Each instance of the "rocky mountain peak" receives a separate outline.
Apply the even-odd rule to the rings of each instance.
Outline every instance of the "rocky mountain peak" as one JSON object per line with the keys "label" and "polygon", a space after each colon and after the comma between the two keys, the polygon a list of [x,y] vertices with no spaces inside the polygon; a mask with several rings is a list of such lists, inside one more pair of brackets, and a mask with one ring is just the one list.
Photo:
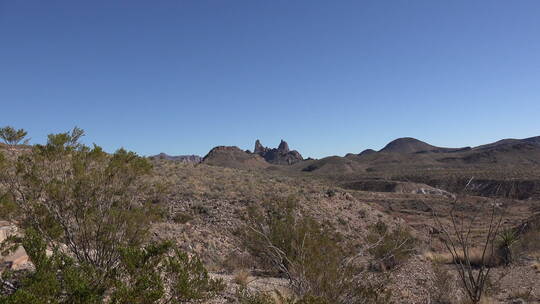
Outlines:
{"label": "rocky mountain peak", "polygon": [[283,140],[282,139],[278,147],[278,151],[280,151],[282,153],[288,153],[290,150],[288,144]]}
{"label": "rocky mountain peak", "polygon": [[294,150],[291,151],[288,144],[282,139],[278,147],[279,148],[269,148],[265,147],[261,144],[259,140],[256,140],[255,145],[254,154],[257,154],[261,156],[268,162],[273,164],[284,165],[290,165],[298,162],[304,160],[300,153]]}
{"label": "rocky mountain peak", "polygon": [[266,149],[260,142],[261,141],[257,139],[255,143],[254,152],[254,153],[259,154],[259,153],[263,153],[267,150]]}

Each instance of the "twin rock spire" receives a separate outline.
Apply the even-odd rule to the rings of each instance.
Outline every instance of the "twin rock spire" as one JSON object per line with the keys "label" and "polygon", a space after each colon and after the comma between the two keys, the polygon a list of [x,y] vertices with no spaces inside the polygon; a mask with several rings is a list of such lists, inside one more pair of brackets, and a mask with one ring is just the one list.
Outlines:
{"label": "twin rock spire", "polygon": [[264,147],[257,138],[255,143],[254,154],[257,154],[261,156],[268,162],[274,164],[286,165],[290,165],[303,160],[303,158],[300,153],[295,150],[290,151],[288,144],[282,139],[277,149],[273,148]]}

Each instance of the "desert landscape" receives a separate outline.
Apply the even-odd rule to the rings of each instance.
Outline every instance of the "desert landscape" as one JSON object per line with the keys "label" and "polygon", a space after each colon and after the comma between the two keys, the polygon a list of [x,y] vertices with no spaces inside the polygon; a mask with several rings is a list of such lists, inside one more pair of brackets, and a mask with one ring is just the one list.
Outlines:
{"label": "desert landscape", "polygon": [[[194,287],[200,297],[186,298],[183,302],[226,303],[468,303],[480,287],[480,303],[534,303],[540,300],[540,224],[539,186],[540,142],[537,138],[507,139],[473,148],[438,148],[411,138],[394,140],[381,150],[317,159],[305,159],[282,140],[278,148],[266,148],[257,140],[253,153],[230,146],[218,146],[203,157],[158,155],[147,158],[134,157],[147,164],[146,173],[116,190],[144,210],[147,231],[136,231],[137,247],[169,241],[177,250],[202,263],[203,273],[187,273],[194,281],[187,281],[184,291]],[[95,268],[105,267],[89,256],[98,249],[93,247],[110,238],[115,239],[120,235],[94,234],[87,231],[105,219],[77,213],[77,208],[104,207],[105,202],[96,197],[95,206],[75,206],[79,189],[75,185],[93,180],[98,193],[107,187],[103,180],[85,171],[78,178],[74,159],[104,152],[75,144],[82,131],[52,135],[46,145],[20,145],[24,131],[7,127],[2,130],[3,175],[2,226],[0,235],[6,248],[2,261],[2,301],[10,303],[19,297],[26,299],[45,278],[33,276],[39,269],[25,232],[33,227],[50,243],[43,248],[47,260],[62,254],[74,259],[74,264],[95,262]],[[39,182],[28,183],[23,168],[31,159],[45,166]],[[53,235],[36,208],[41,203],[60,224],[60,231]],[[61,187],[52,192],[34,189],[34,183]],[[99,161],[110,161],[124,152],[102,154]],[[108,299],[119,290],[112,286],[99,296]],[[48,199],[63,207],[61,214],[42,200]],[[474,276],[487,272],[485,281],[469,279],[467,270]],[[25,201],[23,195],[45,195],[37,201]],[[75,271],[90,277],[82,265]],[[106,212],[124,208],[112,204]],[[70,293],[68,285],[57,291]],[[131,288],[141,288],[135,279]],[[90,291],[97,287],[88,282]],[[15,186],[22,191],[7,190]],[[195,281],[202,276],[207,282]]]}
{"label": "desert landscape", "polygon": [[0,0],[0,304],[540,304],[540,1],[450,0],[166,0],[154,1]]}

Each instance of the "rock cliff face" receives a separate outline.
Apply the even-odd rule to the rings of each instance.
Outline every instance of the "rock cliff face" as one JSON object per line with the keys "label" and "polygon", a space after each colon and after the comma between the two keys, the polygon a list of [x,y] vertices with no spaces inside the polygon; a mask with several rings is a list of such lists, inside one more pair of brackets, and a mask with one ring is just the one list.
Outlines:
{"label": "rock cliff face", "polygon": [[258,154],[263,153],[264,153],[269,149],[262,146],[262,145],[258,139],[257,139],[255,143],[254,153]]}
{"label": "rock cliff face", "polygon": [[272,164],[283,165],[290,165],[299,162],[303,160],[303,158],[299,152],[295,150],[291,151],[286,141],[281,140],[281,141],[277,149],[273,147],[273,149],[265,147],[261,144],[259,140],[256,140],[255,144],[254,153],[259,155],[263,157],[266,161]]}

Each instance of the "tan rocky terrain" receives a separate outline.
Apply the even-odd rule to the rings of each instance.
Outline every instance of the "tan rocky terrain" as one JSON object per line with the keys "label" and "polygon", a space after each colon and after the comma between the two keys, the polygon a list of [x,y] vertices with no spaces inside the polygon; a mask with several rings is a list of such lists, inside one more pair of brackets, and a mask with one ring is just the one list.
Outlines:
{"label": "tan rocky terrain", "polygon": [[[227,283],[226,289],[210,303],[243,303],[237,292],[246,288],[254,293],[278,291],[282,294],[292,294],[288,281],[283,276],[264,269],[244,244],[243,233],[248,228],[246,220],[250,208],[264,206],[273,202],[293,197],[298,204],[296,214],[300,217],[310,217],[341,235],[340,242],[347,245],[360,256],[367,276],[383,280],[393,303],[465,303],[466,296],[447,250],[443,244],[441,228],[451,229],[450,211],[454,210],[461,218],[474,220],[470,236],[476,246],[481,246],[490,223],[489,209],[494,203],[503,215],[502,229],[512,229],[520,233],[520,239],[515,246],[515,260],[509,265],[493,264],[488,291],[489,299],[494,303],[536,303],[540,301],[540,230],[537,215],[540,211],[540,203],[534,194],[534,184],[524,197],[519,191],[495,192],[483,183],[500,181],[505,165],[496,163],[489,171],[480,165],[460,171],[461,165],[452,168],[439,165],[441,153],[450,153],[462,157],[471,151],[455,152],[403,153],[387,152],[303,161],[290,165],[277,165],[266,162],[262,156],[246,152],[234,147],[217,147],[210,152],[201,164],[185,163],[166,159],[154,158],[151,180],[154,184],[152,197],[155,208],[160,210],[163,218],[153,224],[151,232],[154,240],[172,239],[183,249],[202,258],[213,277],[220,278]],[[373,230],[380,222],[392,229],[406,228],[415,240],[414,250],[395,266],[389,267],[370,262],[369,240]],[[437,187],[436,178],[447,181],[454,177],[456,185],[462,183],[460,179],[472,172],[481,173],[490,179],[474,179],[471,191],[464,193],[452,191],[452,187]],[[15,268],[24,264],[27,258],[24,252],[19,251],[2,259],[4,267]],[[507,175],[521,177],[525,181],[531,181],[536,174],[533,166],[531,170],[515,169]],[[17,223],[3,222],[0,229],[0,239],[13,233]],[[535,154],[529,155],[511,145],[507,150],[532,160]],[[403,179],[412,174],[425,178],[426,182]],[[434,220],[436,214],[443,228]],[[413,149],[408,142],[406,151]],[[369,164],[360,159],[370,158]],[[508,185],[517,185],[513,179]],[[300,169],[312,166],[312,170]]]}
{"label": "tan rocky terrain", "polygon": [[[235,287],[235,271],[246,269],[252,274],[254,289],[269,288],[275,283],[261,284],[267,279],[257,276],[259,270],[247,251],[243,250],[237,235],[237,227],[242,227],[245,211],[248,206],[261,203],[279,194],[285,196],[294,195],[300,198],[302,213],[313,217],[322,222],[328,222],[349,240],[355,241],[360,245],[364,243],[369,227],[380,221],[396,226],[406,225],[420,241],[414,255],[406,262],[388,273],[395,303],[434,303],[434,295],[445,292],[436,284],[442,275],[452,277],[450,284],[454,303],[458,303],[466,297],[459,289],[459,281],[448,258],[446,250],[439,240],[440,235],[433,217],[434,210],[440,213],[442,222],[449,226],[448,212],[455,203],[455,194],[421,184],[400,182],[393,185],[393,191],[363,191],[339,188],[320,179],[289,177],[270,171],[229,169],[203,165],[191,166],[162,161],[155,164],[161,177],[175,189],[165,194],[172,220],[154,225],[155,237],[174,238],[186,249],[202,255],[212,271],[227,279]],[[539,252],[521,252],[519,260],[511,266],[497,266],[493,272],[492,300],[498,303],[509,303],[515,298],[527,296],[528,304],[540,300],[540,272],[538,268]],[[538,212],[538,200],[516,200],[475,196],[460,197],[458,204],[459,212],[466,217],[476,217],[473,235],[474,241],[480,243],[489,224],[489,219],[483,206],[496,202],[504,212],[504,228],[520,227],[533,213]],[[277,278],[278,285],[285,283]]]}

